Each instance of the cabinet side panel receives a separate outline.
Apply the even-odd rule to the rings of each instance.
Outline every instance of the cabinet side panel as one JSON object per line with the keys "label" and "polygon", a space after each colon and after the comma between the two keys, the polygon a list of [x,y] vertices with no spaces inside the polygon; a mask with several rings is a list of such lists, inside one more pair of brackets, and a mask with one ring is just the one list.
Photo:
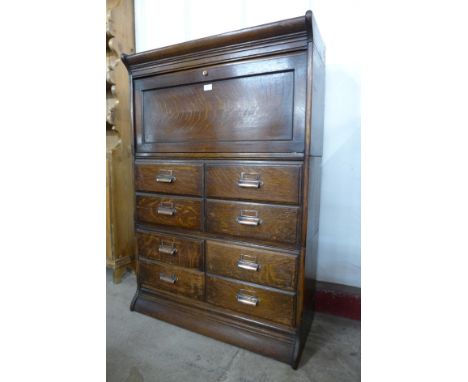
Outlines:
{"label": "cabinet side panel", "polygon": [[[309,174],[308,207],[308,220],[305,265],[305,278],[306,290],[308,285],[312,285],[315,280],[316,274],[317,252],[317,242],[319,227],[320,205],[321,173],[321,169],[322,157],[309,157]],[[306,304],[310,302],[313,298],[312,295],[306,298]],[[305,293],[311,292],[310,290]]]}
{"label": "cabinet side panel", "polygon": [[301,256],[301,266],[299,271],[298,290],[298,315],[297,320],[301,323],[298,329],[299,341],[296,345],[293,367],[297,367],[312,321],[314,313],[314,297],[316,277],[319,221],[320,211],[321,169],[323,147],[325,72],[325,67],[322,59],[313,43],[309,43],[308,50],[307,76],[308,80],[306,111],[306,135],[305,148],[306,156],[304,166],[303,205],[304,205],[302,246],[304,246]]}
{"label": "cabinet side panel", "polygon": [[325,65],[321,58],[318,54],[316,49],[313,50],[312,65],[312,71],[313,75],[312,86],[312,112],[311,117],[312,121],[311,126],[311,134],[310,155],[315,156],[323,156],[323,140],[324,118],[325,85]]}

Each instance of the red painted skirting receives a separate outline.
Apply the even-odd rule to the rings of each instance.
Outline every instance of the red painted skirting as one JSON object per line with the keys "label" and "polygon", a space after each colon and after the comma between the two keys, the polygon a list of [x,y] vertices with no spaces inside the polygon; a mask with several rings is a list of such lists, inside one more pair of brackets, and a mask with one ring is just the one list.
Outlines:
{"label": "red painted skirting", "polygon": [[321,282],[317,282],[316,286],[315,301],[315,310],[318,312],[325,313],[357,320],[361,320],[361,303],[360,288],[351,287],[343,285]]}

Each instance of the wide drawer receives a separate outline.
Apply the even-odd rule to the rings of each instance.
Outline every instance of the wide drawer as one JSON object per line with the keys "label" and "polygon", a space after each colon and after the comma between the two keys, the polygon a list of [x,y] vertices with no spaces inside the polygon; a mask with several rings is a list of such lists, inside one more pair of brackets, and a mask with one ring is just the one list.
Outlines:
{"label": "wide drawer", "polygon": [[203,240],[192,239],[179,236],[156,233],[141,232],[137,232],[136,235],[139,255],[150,259],[157,260],[162,262],[189,268],[196,268],[203,269],[203,258],[202,254]]}
{"label": "wide drawer", "polygon": [[204,273],[196,270],[188,269],[170,265],[153,262],[149,263],[141,259],[139,261],[139,270],[138,277],[142,287],[170,292],[175,294],[197,299],[202,300],[204,295]]}
{"label": "wide drawer", "polygon": [[202,196],[202,182],[203,164],[194,164],[175,162],[137,162],[135,164],[135,186],[137,191],[144,191],[185,195],[189,195]]}
{"label": "wide drawer", "polygon": [[135,149],[137,153],[162,152],[243,152],[247,153],[260,152],[304,152],[305,114],[303,107],[298,106],[306,97],[306,56],[303,52],[286,57],[274,57],[224,65],[217,65],[175,72],[135,79],[134,88]]}
{"label": "wide drawer", "polygon": [[206,271],[210,273],[264,285],[287,289],[294,289],[295,287],[297,260],[297,256],[292,254],[232,244],[213,241],[206,241]]}
{"label": "wide drawer", "polygon": [[211,275],[206,275],[206,301],[214,305],[229,309],[235,311],[266,319],[275,322],[292,326],[294,325],[294,310],[295,294],[291,292],[278,291],[240,282],[233,280],[229,280]]}
{"label": "wide drawer", "polygon": [[207,231],[213,233],[239,237],[251,238],[269,242],[277,242],[289,244],[293,244],[297,243],[298,231],[299,208],[292,206],[283,206],[253,203],[223,201],[207,200],[206,205],[207,216],[206,223]]}
{"label": "wide drawer", "polygon": [[264,201],[280,202],[294,204],[299,204],[301,177],[301,164],[284,165],[278,164],[256,164],[245,162],[246,163],[222,164],[210,164],[206,166],[206,193],[207,197],[227,198],[236,199],[246,199]]}
{"label": "wide drawer", "polygon": [[200,230],[202,225],[202,200],[194,198],[170,197],[159,195],[152,196],[148,195],[137,195],[136,200],[136,213],[137,219],[141,222],[150,223],[174,227],[178,227],[187,229]]}

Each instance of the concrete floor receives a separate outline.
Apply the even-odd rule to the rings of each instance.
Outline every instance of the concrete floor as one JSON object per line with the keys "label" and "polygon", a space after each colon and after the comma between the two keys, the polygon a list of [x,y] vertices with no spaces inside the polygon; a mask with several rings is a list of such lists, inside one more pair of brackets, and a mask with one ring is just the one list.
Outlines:
{"label": "concrete floor", "polygon": [[245,350],[214,340],[129,310],[129,305],[136,288],[136,282],[134,274],[126,274],[119,285],[112,284],[112,274],[108,269],[107,274],[107,381],[112,382],[258,382],[298,382],[345,382],[360,381],[360,322],[321,314],[317,314],[298,370],[293,370],[290,366]]}

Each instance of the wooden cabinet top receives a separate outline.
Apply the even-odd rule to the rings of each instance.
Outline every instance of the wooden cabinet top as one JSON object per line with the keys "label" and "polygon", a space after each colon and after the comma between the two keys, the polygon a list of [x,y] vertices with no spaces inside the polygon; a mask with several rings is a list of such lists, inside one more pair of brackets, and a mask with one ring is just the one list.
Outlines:
{"label": "wooden cabinet top", "polygon": [[[255,48],[259,49],[256,54],[271,53],[279,50],[273,47],[282,44],[281,50],[307,49],[307,42],[312,42],[320,55],[324,60],[324,47],[312,11],[307,11],[305,15],[298,17],[265,24],[185,42],[169,46],[130,55],[122,54],[122,60],[130,72],[137,75],[146,73],[141,69],[156,65],[170,64],[175,61],[180,62],[182,56],[189,62],[204,56],[223,55],[228,51],[236,50],[238,54],[234,57],[243,57],[242,52]],[[252,55],[253,51],[248,53]]]}

